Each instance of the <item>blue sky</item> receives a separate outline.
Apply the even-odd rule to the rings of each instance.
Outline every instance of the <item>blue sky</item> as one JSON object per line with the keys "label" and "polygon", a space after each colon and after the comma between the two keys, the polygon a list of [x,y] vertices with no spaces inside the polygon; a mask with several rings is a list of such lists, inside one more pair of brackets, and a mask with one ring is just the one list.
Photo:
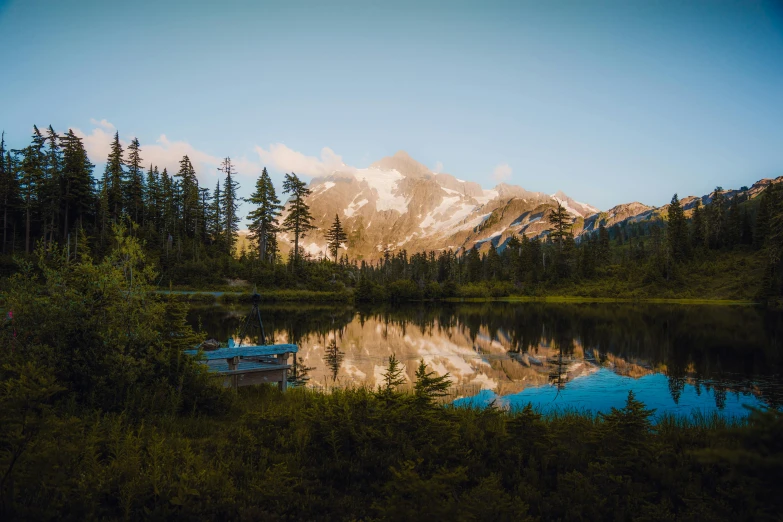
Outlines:
{"label": "blue sky", "polygon": [[338,161],[359,168],[401,149],[426,165],[490,187],[500,180],[550,194],[561,189],[576,199],[603,208],[634,200],[656,205],[667,203],[673,193],[704,194],[715,186],[738,187],[765,177],[783,175],[783,8],[780,3],[708,1],[538,2],[172,2],[0,1],[0,125],[12,147],[24,146],[33,123],[63,131],[72,126],[86,136],[92,161],[102,163],[115,127],[124,141],[139,137],[145,159],[173,167],[184,152],[195,159],[200,179],[211,188],[217,179],[216,160],[228,154],[238,162],[245,195],[263,163],[279,184],[285,170],[313,176]]}

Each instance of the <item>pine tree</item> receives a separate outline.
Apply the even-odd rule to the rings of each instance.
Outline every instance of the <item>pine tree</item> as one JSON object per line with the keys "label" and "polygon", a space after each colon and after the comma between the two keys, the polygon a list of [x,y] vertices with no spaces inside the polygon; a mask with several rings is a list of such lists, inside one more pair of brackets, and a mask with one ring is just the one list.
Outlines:
{"label": "pine tree", "polygon": [[3,241],[1,250],[4,255],[6,253],[6,249],[9,209],[12,188],[10,172],[6,167],[6,156],[4,136],[4,130],[0,135],[0,199],[3,204]]}
{"label": "pine tree", "polygon": [[224,222],[223,227],[224,241],[224,245],[229,255],[233,255],[238,233],[238,201],[236,196],[236,192],[239,187],[238,182],[234,181],[233,177],[236,173],[229,157],[226,157],[221,165],[218,169],[225,174],[222,197],[221,202]]}
{"label": "pine tree", "polygon": [[581,242],[581,252],[580,265],[582,276],[586,278],[591,278],[595,274],[595,270],[598,253],[598,241],[591,236],[590,236]]}
{"label": "pine tree", "polygon": [[339,249],[342,244],[347,241],[348,237],[343,228],[339,219],[339,215],[335,214],[335,219],[332,225],[325,235],[328,250],[336,264]]}
{"label": "pine tree", "polygon": [[706,242],[704,212],[701,206],[701,200],[697,198],[692,215],[690,231],[690,238],[692,249],[699,249],[705,246]]}
{"label": "pine tree", "polygon": [[274,257],[270,255],[269,242],[279,229],[278,217],[282,208],[274,187],[265,167],[256,183],[256,190],[247,201],[257,207],[246,216],[249,221],[250,238],[258,244],[259,259],[263,262],[272,261]]}
{"label": "pine tree", "polygon": [[558,200],[557,208],[548,216],[549,223],[554,226],[554,231],[550,232],[549,236],[558,244],[558,247],[562,252],[565,239],[571,235],[571,219],[565,208],[564,208]]}
{"label": "pine tree", "polygon": [[753,245],[753,231],[752,224],[749,213],[747,207],[745,207],[742,212],[741,219],[741,243],[744,245]]}
{"label": "pine tree", "polygon": [[14,216],[14,211],[21,206],[19,182],[17,178],[17,172],[16,163],[10,152],[5,149],[4,132],[0,138],[0,199],[3,205],[3,237],[2,254],[7,253],[8,243],[9,222]]}
{"label": "pine tree", "polygon": [[168,252],[172,245],[175,232],[176,211],[175,192],[175,188],[171,177],[169,176],[166,168],[164,168],[160,176],[161,214],[161,237]]}
{"label": "pine tree", "polygon": [[501,268],[500,258],[494,245],[490,241],[490,246],[485,259],[485,278],[488,280],[495,280],[500,279],[502,266]]}
{"label": "pine tree", "polygon": [[783,257],[783,185],[778,184],[766,189],[770,191],[770,216],[768,242],[774,257],[778,263]]}
{"label": "pine tree", "polygon": [[201,215],[200,202],[200,194],[198,182],[194,168],[188,156],[186,154],[180,161],[180,168],[176,175],[179,179],[179,183],[181,194],[181,201],[182,229],[185,235],[194,239],[198,234],[198,222]]}
{"label": "pine tree", "polygon": [[55,240],[57,228],[57,222],[60,216],[61,193],[62,153],[60,145],[60,137],[50,124],[45,139],[48,145],[45,157],[45,173],[40,193],[42,214],[41,218],[43,229],[44,241],[50,243]]}
{"label": "pine tree", "polygon": [[151,163],[147,173],[145,205],[145,223],[153,230],[158,232],[160,224],[160,207],[161,193],[159,174],[157,169]]}
{"label": "pine tree", "polygon": [[141,150],[138,138],[134,138],[131,142],[127,149],[128,156],[127,161],[127,170],[123,190],[125,210],[135,223],[143,224],[144,208],[144,174],[142,164],[142,159],[140,155]]}
{"label": "pine tree", "polygon": [[414,386],[415,395],[418,399],[430,404],[435,399],[446,395],[448,389],[452,384],[449,378],[449,372],[442,376],[436,376],[435,371],[427,371],[427,367],[423,359],[420,362],[415,374],[417,380]]}
{"label": "pine tree", "polygon": [[39,214],[41,200],[40,196],[44,180],[44,156],[43,151],[45,140],[38,128],[34,125],[34,133],[32,137],[32,143],[22,151],[22,159],[20,167],[21,176],[19,185],[25,216],[25,253],[31,253],[32,225],[34,216]]}
{"label": "pine tree", "polygon": [[599,226],[598,237],[598,259],[602,264],[606,264],[610,262],[611,253],[610,248],[610,243],[609,234],[603,222],[601,222]]}
{"label": "pine tree", "polygon": [[731,199],[729,205],[729,210],[727,218],[727,243],[729,247],[733,247],[741,243],[742,228],[740,211],[739,210],[738,199],[735,194]]}
{"label": "pine tree", "polygon": [[212,203],[210,206],[210,231],[214,242],[219,248],[222,244],[223,229],[222,212],[222,195],[221,191],[220,180],[218,180],[213,195]]}
{"label": "pine tree", "polygon": [[753,244],[756,249],[760,249],[764,247],[766,241],[770,234],[770,225],[772,201],[774,200],[775,184],[770,184],[761,194],[756,220],[755,228],[753,236]]}
{"label": "pine tree", "polygon": [[68,133],[61,138],[61,143],[63,151],[62,189],[63,227],[63,237],[66,238],[74,222],[78,221],[79,228],[83,228],[85,216],[89,218],[94,213],[95,194],[94,181],[92,175],[94,166],[90,161],[84,148],[82,141],[70,128]]}
{"label": "pine tree", "polygon": [[117,221],[123,210],[123,181],[125,176],[124,172],[125,162],[123,158],[123,149],[120,143],[118,132],[115,132],[115,136],[111,145],[111,150],[108,156],[106,164],[103,182],[110,214],[113,221]]}
{"label": "pine tree", "polygon": [[481,280],[482,264],[477,244],[475,245],[465,254],[466,260],[466,278],[468,282],[478,282]]}
{"label": "pine tree", "polygon": [[210,190],[205,187],[200,187],[199,190],[201,217],[199,232],[199,236],[202,243],[206,243],[209,233],[209,217],[210,211],[209,207],[210,195]]}
{"label": "pine tree", "polygon": [[672,198],[668,213],[668,248],[669,254],[675,261],[684,261],[688,253],[688,237],[687,226],[683,210],[680,204],[677,194],[675,193]]}
{"label": "pine tree", "polygon": [[389,355],[387,370],[382,374],[383,378],[383,383],[381,387],[381,392],[386,396],[391,396],[398,387],[406,383],[406,379],[404,373],[404,366],[401,365],[395,354]]}
{"label": "pine tree", "polygon": [[725,222],[725,199],[722,187],[718,186],[713,192],[710,204],[706,206],[707,218],[708,237],[710,246],[716,249],[722,247],[725,241],[724,233],[725,229],[724,220]]}
{"label": "pine tree", "polygon": [[290,194],[288,214],[284,220],[283,225],[284,229],[294,234],[293,266],[295,270],[299,265],[299,240],[305,237],[308,232],[315,228],[311,223],[313,218],[310,212],[309,208],[304,199],[312,193],[306,186],[306,183],[302,181],[293,172],[290,174],[286,174],[283,185],[284,193]]}

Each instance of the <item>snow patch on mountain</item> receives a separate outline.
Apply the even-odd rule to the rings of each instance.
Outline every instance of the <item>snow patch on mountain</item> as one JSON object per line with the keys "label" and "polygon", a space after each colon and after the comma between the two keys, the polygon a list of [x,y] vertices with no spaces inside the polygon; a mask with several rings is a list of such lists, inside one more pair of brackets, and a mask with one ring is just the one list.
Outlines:
{"label": "snow patch on mountain", "polygon": [[364,198],[357,202],[356,200],[359,196],[357,195],[348,207],[342,211],[346,217],[352,217],[356,212],[368,203],[368,199]]}
{"label": "snow patch on mountain", "polygon": [[493,200],[499,196],[499,192],[494,189],[490,190],[484,190],[482,196],[476,198],[479,204],[485,204]]}
{"label": "snow patch on mountain", "polygon": [[366,169],[359,169],[354,172],[354,176],[360,181],[366,182],[369,187],[374,193],[376,197],[375,207],[377,211],[391,210],[395,210],[402,214],[407,213],[407,202],[405,197],[396,194],[398,184],[405,177],[396,170],[383,170],[371,167]]}
{"label": "snow patch on mountain", "polygon": [[458,195],[453,197],[444,197],[438,206],[427,214],[425,218],[420,224],[420,228],[427,229],[437,224],[440,224],[443,218],[447,218],[449,209],[460,201],[461,197]]}

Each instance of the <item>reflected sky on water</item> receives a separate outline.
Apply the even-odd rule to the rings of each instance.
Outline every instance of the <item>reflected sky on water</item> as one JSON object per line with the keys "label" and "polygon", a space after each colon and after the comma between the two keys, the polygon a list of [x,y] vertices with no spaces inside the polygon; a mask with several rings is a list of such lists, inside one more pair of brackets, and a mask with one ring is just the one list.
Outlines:
{"label": "reflected sky on water", "polygon": [[[413,382],[416,364],[423,359],[437,374],[449,373],[454,382],[450,396],[459,404],[486,404],[493,401],[503,407],[520,407],[530,402],[541,408],[561,407],[600,411],[623,406],[628,390],[659,413],[721,412],[728,415],[744,415],[743,404],[780,406],[783,393],[781,378],[783,314],[745,306],[606,304],[481,303],[477,304],[427,304],[359,309],[343,306],[263,305],[261,311],[269,342],[297,342],[302,366],[308,367],[309,386],[325,389],[349,386],[378,386],[391,353],[404,363],[409,384]],[[221,342],[236,337],[250,306],[214,306],[191,309],[190,322]],[[251,331],[245,342],[254,342]]]}

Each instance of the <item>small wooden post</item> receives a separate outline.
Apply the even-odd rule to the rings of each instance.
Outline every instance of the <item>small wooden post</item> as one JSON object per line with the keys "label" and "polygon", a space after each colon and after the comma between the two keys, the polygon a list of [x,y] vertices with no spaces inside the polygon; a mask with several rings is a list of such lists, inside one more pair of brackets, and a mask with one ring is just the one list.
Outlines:
{"label": "small wooden post", "polygon": [[[237,370],[240,358],[239,356],[234,356],[234,357],[226,359],[228,366],[229,371],[233,371]],[[238,381],[239,377],[238,373],[230,376],[232,388],[237,391],[238,385]]]}
{"label": "small wooden post", "polygon": [[[287,388],[287,373],[288,373],[287,369],[283,369],[282,374],[282,379],[279,383],[279,390],[285,392]],[[288,357],[289,353],[285,353],[279,354],[276,357],[278,364],[283,365],[287,364]]]}

